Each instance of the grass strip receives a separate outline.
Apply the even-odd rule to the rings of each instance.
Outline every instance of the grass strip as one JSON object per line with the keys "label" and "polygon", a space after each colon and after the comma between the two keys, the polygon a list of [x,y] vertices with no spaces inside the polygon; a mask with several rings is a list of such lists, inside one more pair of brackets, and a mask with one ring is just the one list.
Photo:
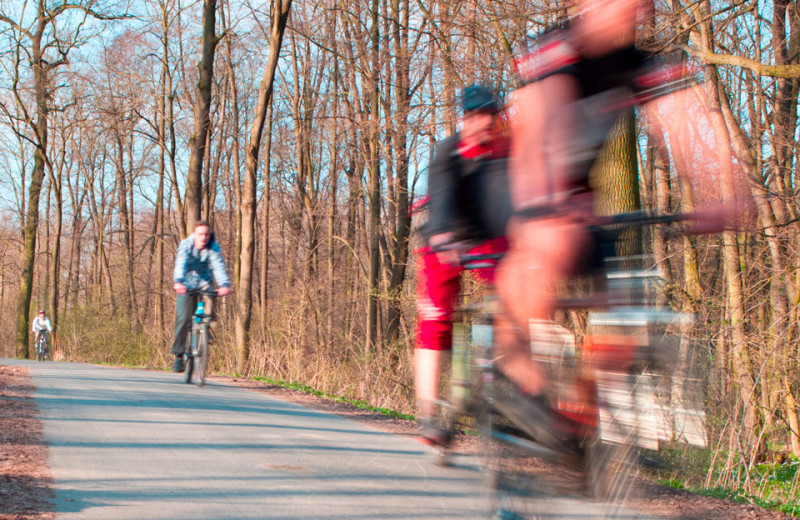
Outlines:
{"label": "grass strip", "polygon": [[408,420],[416,420],[415,416],[398,412],[387,408],[377,407],[371,406],[368,402],[359,400],[350,399],[340,396],[333,395],[320,391],[302,383],[290,382],[257,376],[249,379],[314,395],[330,401],[340,402],[349,404],[357,408],[382,414],[390,417]]}

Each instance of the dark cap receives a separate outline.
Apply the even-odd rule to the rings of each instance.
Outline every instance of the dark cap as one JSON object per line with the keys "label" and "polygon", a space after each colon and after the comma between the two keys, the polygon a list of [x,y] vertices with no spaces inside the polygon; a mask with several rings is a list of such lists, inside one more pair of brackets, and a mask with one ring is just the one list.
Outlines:
{"label": "dark cap", "polygon": [[496,112],[498,109],[494,94],[489,88],[478,84],[474,84],[464,88],[462,95],[462,107],[464,113],[478,110],[484,110]]}

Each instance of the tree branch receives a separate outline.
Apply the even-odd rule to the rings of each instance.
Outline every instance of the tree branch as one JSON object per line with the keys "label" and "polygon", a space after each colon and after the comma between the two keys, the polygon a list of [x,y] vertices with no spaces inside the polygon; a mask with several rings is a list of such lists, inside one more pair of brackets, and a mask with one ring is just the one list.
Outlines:
{"label": "tree branch", "polygon": [[793,78],[800,78],[800,65],[772,65],[764,64],[748,58],[726,54],[718,54],[705,50],[697,50],[684,45],[678,46],[690,55],[712,65],[729,65],[748,69],[761,76],[790,79]]}

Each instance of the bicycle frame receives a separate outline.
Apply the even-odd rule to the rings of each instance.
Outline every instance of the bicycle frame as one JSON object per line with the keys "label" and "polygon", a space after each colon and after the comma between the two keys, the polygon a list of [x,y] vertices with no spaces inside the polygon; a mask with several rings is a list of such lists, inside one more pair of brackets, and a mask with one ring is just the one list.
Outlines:
{"label": "bicycle frame", "polygon": [[[552,387],[548,393],[552,409],[582,425],[586,454],[584,476],[592,494],[605,500],[622,493],[631,472],[636,472],[635,452],[640,449],[657,449],[660,441],[677,439],[699,446],[704,446],[703,411],[678,402],[671,410],[658,402],[656,388],[657,378],[667,376],[668,384],[674,384],[663,351],[668,328],[687,325],[694,318],[648,302],[662,277],[642,256],[617,257],[607,254],[614,249],[605,243],[602,274],[605,293],[591,291],[588,297],[555,300],[556,309],[587,311],[587,333],[584,341],[577,345],[571,332],[551,321],[529,323],[531,355],[547,374]],[[508,414],[508,404],[499,401],[498,377],[506,386],[510,383],[496,365],[492,337],[490,305],[483,303],[484,321],[472,326],[471,332],[463,325],[456,325],[454,332],[451,402],[443,404],[451,409],[451,414],[472,414],[484,439],[515,448],[528,455],[560,463],[574,463],[570,456],[536,441],[532,425],[518,414]],[[606,217],[593,228],[599,238],[618,240],[622,229],[682,221],[692,217],[679,215],[657,216],[637,212]],[[462,258],[462,264],[469,268],[481,268],[499,260],[499,255],[472,255]],[[486,466],[494,479],[502,477],[505,471],[514,472],[500,456]],[[469,365],[469,375],[464,369],[465,363]]]}
{"label": "bicycle frame", "polygon": [[37,360],[42,361],[46,359],[48,355],[48,338],[49,332],[45,330],[39,331],[39,336],[36,342],[36,346]]}
{"label": "bicycle frame", "polygon": [[194,296],[198,298],[192,318],[192,328],[187,338],[186,355],[185,382],[190,384],[193,373],[196,377],[198,386],[204,386],[209,358],[209,325],[213,314],[207,311],[205,297],[213,298],[217,295],[216,291],[203,289],[186,292],[187,296]]}

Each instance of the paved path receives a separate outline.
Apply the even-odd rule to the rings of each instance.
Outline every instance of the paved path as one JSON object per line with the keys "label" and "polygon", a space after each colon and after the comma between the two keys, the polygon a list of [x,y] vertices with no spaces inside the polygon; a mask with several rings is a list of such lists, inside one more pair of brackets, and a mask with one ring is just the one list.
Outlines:
{"label": "paved path", "polygon": [[[38,389],[35,393],[50,450],[49,464],[55,481],[57,518],[69,520],[154,519],[179,520],[262,519],[486,519],[484,492],[475,459],[457,458],[455,469],[432,466],[423,444],[376,430],[356,422],[269,397],[258,393],[209,381],[204,388],[183,384],[182,375],[76,364],[0,359],[0,363],[27,366]],[[567,500],[557,518],[590,519],[591,505]]]}

